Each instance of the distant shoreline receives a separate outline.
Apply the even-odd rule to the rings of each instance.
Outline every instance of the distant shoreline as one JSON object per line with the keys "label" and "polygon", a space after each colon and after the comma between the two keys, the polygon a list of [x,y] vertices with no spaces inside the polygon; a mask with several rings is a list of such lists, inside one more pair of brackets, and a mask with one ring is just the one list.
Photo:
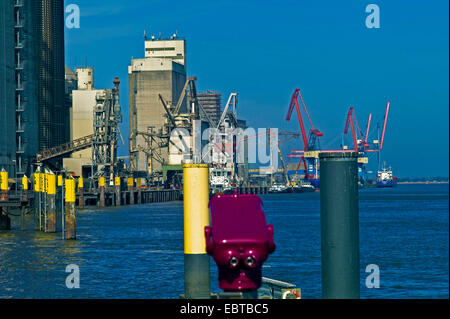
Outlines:
{"label": "distant shoreline", "polygon": [[416,182],[397,182],[397,184],[449,184],[449,182],[447,181],[420,181]]}

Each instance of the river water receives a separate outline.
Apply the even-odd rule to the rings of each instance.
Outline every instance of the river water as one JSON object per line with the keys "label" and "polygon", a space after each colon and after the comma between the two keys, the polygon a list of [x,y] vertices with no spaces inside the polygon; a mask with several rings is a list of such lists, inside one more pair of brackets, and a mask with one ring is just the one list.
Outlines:
{"label": "river water", "polygon": [[[33,230],[32,216],[26,217],[26,231],[21,231],[20,219],[12,217],[12,231],[0,231],[0,298],[178,298],[183,292],[183,229],[182,202],[170,202],[104,209],[89,209],[78,212],[77,241],[63,241],[60,234],[47,234]],[[449,184],[434,185],[401,185],[392,189],[366,189],[360,191],[360,244],[361,266],[361,298],[449,298]],[[293,283],[302,289],[302,298],[321,298],[320,253],[320,212],[319,193],[300,194],[275,194],[261,195],[268,222],[274,225],[277,250],[270,256],[263,269],[263,276]],[[367,264],[377,264],[380,270],[380,288],[367,288],[365,284],[366,275],[365,269]],[[66,265],[77,264],[80,270],[80,289],[70,289],[66,288]],[[214,262],[211,262],[212,291],[217,292],[217,274]]]}

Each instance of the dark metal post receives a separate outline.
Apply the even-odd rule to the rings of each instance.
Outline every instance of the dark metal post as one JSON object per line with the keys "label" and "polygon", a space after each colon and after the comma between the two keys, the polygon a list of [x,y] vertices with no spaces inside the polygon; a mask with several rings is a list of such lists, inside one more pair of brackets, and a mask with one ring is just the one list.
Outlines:
{"label": "dark metal post", "polygon": [[360,299],[360,275],[359,252],[359,218],[358,205],[357,152],[325,152],[320,154],[320,171],[321,237],[322,273],[322,298],[327,299]]}

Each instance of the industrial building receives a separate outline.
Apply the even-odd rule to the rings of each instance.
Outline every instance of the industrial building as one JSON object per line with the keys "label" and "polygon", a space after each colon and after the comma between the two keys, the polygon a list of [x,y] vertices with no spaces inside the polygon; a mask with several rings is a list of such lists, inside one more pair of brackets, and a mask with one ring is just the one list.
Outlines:
{"label": "industrial building", "polygon": [[[70,126],[70,140],[72,141],[93,134],[93,111],[96,104],[96,98],[97,94],[101,94],[104,90],[96,90],[94,87],[94,67],[77,67],[74,72],[69,69],[66,76],[67,87],[72,83],[77,83],[77,87],[71,91]],[[73,172],[78,176],[82,176],[82,167],[92,165],[92,147],[71,153],[70,158],[63,158],[63,167],[69,171]]]}
{"label": "industrial building", "polygon": [[[139,59],[132,59],[131,64],[128,68],[129,80],[129,115],[130,137],[130,166],[134,171],[149,174],[162,170],[162,166],[168,163],[168,147],[156,147],[153,153],[145,152],[148,147],[148,134],[162,134],[166,120],[166,114],[159,95],[161,95],[168,105],[173,105],[178,101],[186,81],[186,70],[185,39],[172,38],[168,40],[145,40],[145,58]],[[180,108],[179,113],[186,113],[186,104],[184,101]]]}
{"label": "industrial building", "polygon": [[1,143],[0,156],[0,164],[11,173],[15,171],[17,175],[30,174],[37,152],[68,141],[69,111],[64,102],[64,2],[57,0],[9,0],[0,2],[0,49],[1,57],[0,84],[2,101],[0,107],[2,127],[6,128],[2,138],[6,138],[9,143]]}
{"label": "industrial building", "polygon": [[[210,90],[203,93],[199,93],[197,96],[199,103],[203,108],[206,114],[213,123],[217,125],[221,115],[221,94]],[[204,117],[203,112],[200,116]]]}
{"label": "industrial building", "polygon": [[0,134],[0,170],[3,168],[11,174],[14,172],[15,166],[13,160],[16,160],[16,144],[13,142],[16,138],[16,129],[15,124],[16,120],[15,99],[15,80],[14,57],[14,7],[12,1],[1,1],[0,4],[0,90],[0,126],[2,129],[2,134]]}
{"label": "industrial building", "polygon": [[[111,123],[121,121],[120,106],[119,101],[114,99],[116,95],[114,90],[118,90],[118,86],[120,82],[117,78],[114,81],[115,89],[95,89],[94,84],[94,67],[76,67],[75,72],[66,66],[66,94],[71,97],[70,106],[70,141],[83,141],[84,146],[70,151],[70,157],[63,158],[63,168],[68,171],[73,173],[78,176],[90,177],[100,169],[106,165],[112,165],[111,162],[115,162],[117,145],[116,140],[116,133],[117,123]],[[75,83],[77,88],[72,88]],[[74,146],[68,146],[69,149]]]}

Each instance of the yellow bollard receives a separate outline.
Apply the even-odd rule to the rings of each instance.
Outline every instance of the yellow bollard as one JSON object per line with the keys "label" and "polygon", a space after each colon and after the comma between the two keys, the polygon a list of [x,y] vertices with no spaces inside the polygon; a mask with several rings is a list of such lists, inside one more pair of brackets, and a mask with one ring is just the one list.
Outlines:
{"label": "yellow bollard", "polygon": [[[127,178],[127,186],[129,194],[129,203],[130,205],[134,205],[134,179],[132,177],[128,177],[130,178]],[[125,199],[126,201],[126,198]]]}
{"label": "yellow bollard", "polygon": [[47,174],[47,195],[48,209],[46,223],[46,232],[56,232],[56,176],[53,174]]}
{"label": "yellow bollard", "polygon": [[33,198],[34,202],[35,220],[35,229],[37,230],[41,230],[41,174],[39,171],[39,167],[38,170],[33,174],[34,194]]}
{"label": "yellow bollard", "polygon": [[28,179],[26,175],[25,174],[22,178],[22,189],[26,191],[27,189],[28,191]]}
{"label": "yellow bollard", "polygon": [[141,178],[136,178],[136,187],[138,191],[137,198],[137,203],[140,204],[141,204],[142,200],[141,189]]}
{"label": "yellow bollard", "polygon": [[209,226],[209,209],[208,205],[209,201],[209,169],[208,164],[183,164],[184,202],[184,259],[185,281],[185,297],[189,299],[200,298],[210,298],[210,259],[206,252],[205,231],[204,233],[205,226]]}
{"label": "yellow bollard", "polygon": [[76,219],[75,202],[76,198],[75,189],[75,179],[66,179],[65,182],[65,235],[65,239],[76,239]]}
{"label": "yellow bollard", "polygon": [[78,205],[80,209],[84,209],[84,181],[82,177],[79,177],[78,180],[78,184],[79,200]]}
{"label": "yellow bollard", "polygon": [[134,185],[134,179],[129,177],[128,179],[127,177],[127,186],[129,187],[133,187]]}
{"label": "yellow bollard", "polygon": [[100,207],[105,207],[105,178],[103,177],[99,177],[100,196]]}
{"label": "yellow bollard", "polygon": [[8,201],[8,172],[3,169],[0,172],[0,190],[1,192],[0,197],[0,201]]}
{"label": "yellow bollard", "polygon": [[120,206],[121,204],[121,181],[120,177],[116,177],[114,178],[115,192],[116,193],[115,196],[116,197],[115,204],[116,206]]}

